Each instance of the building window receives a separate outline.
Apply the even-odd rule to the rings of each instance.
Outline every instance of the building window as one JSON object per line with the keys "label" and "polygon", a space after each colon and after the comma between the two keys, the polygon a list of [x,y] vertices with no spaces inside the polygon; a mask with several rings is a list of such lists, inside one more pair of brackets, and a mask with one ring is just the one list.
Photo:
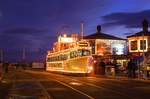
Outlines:
{"label": "building window", "polygon": [[137,50],[137,41],[131,41],[131,50]]}
{"label": "building window", "polygon": [[146,50],[146,40],[140,40],[140,50]]}

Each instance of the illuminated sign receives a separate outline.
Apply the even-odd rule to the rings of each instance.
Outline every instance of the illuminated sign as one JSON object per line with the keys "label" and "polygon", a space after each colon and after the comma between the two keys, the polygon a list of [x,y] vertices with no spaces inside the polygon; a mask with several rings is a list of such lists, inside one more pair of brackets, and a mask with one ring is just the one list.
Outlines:
{"label": "illuminated sign", "polygon": [[59,37],[59,42],[65,43],[69,43],[73,42],[73,38],[65,37],[61,37],[60,39]]}
{"label": "illuminated sign", "polygon": [[86,43],[79,43],[79,46],[82,47],[88,47],[88,44]]}

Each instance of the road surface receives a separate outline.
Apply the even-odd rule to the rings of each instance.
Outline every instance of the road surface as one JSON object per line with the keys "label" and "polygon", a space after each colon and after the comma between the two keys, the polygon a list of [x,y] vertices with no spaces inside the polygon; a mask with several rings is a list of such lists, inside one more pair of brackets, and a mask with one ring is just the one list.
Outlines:
{"label": "road surface", "polygon": [[6,96],[5,98],[8,99],[36,99],[150,99],[150,81],[146,81],[127,79],[121,79],[101,77],[100,76],[92,77],[71,76],[56,74],[48,72],[42,71],[22,70],[17,70],[13,72],[12,72],[5,78],[4,83],[11,82],[10,86],[8,91],[4,92]]}

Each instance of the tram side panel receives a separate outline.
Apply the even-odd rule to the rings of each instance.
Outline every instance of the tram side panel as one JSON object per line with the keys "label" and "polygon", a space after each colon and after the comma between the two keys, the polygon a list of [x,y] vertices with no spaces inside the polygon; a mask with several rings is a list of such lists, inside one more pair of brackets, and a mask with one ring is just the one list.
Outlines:
{"label": "tram side panel", "polygon": [[87,71],[87,59],[89,58],[85,57],[78,57],[76,58],[70,59],[65,62],[64,69],[65,72],[78,73],[86,73]]}
{"label": "tram side panel", "polygon": [[46,66],[46,70],[49,71],[63,71],[64,70],[63,66],[63,62],[47,62]]}

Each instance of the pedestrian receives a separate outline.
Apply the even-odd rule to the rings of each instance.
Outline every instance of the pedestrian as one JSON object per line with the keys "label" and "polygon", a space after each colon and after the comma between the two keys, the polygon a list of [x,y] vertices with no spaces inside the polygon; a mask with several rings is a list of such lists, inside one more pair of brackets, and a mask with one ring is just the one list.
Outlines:
{"label": "pedestrian", "polygon": [[136,64],[133,60],[132,58],[128,63],[127,69],[128,71],[128,77],[135,78],[136,76],[137,65]]}
{"label": "pedestrian", "polygon": [[115,60],[114,59],[113,64],[115,71],[115,75],[118,71],[117,61]]}
{"label": "pedestrian", "polygon": [[101,74],[104,75],[105,75],[105,68],[106,66],[104,61],[102,59],[101,62],[100,61],[99,65],[101,68],[100,67],[101,71]]}
{"label": "pedestrian", "polygon": [[129,63],[128,61],[127,69],[127,73],[129,78],[133,76],[130,75],[132,75],[131,71],[132,73],[132,60],[130,59]]}
{"label": "pedestrian", "polygon": [[132,78],[136,78],[136,71],[138,68],[135,62],[132,60],[132,61],[131,65],[132,63],[131,68],[131,73],[132,75],[131,74]]}

